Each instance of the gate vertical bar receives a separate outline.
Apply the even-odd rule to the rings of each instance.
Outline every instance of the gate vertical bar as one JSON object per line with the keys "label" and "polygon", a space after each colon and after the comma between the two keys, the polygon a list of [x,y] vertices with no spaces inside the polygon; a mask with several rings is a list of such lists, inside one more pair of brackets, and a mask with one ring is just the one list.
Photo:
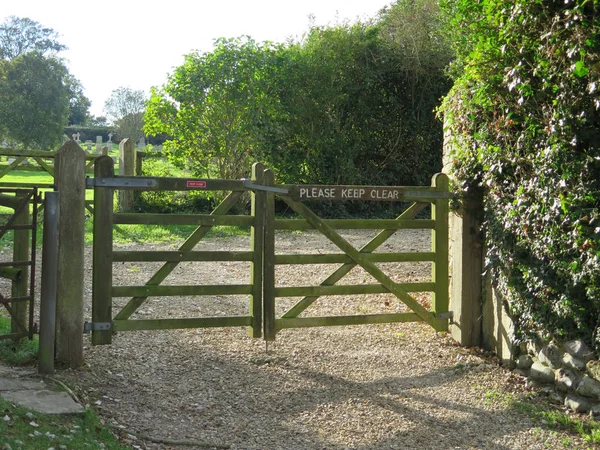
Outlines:
{"label": "gate vertical bar", "polygon": [[[114,189],[98,186],[94,186],[94,193],[93,253],[93,264],[92,327],[92,345],[110,344],[112,340],[112,330],[94,330],[93,324],[102,323],[112,323],[112,259],[113,237],[113,199]],[[111,157],[101,156],[95,161],[94,178],[114,178],[114,163]]]}
{"label": "gate vertical bar", "polygon": [[[18,262],[25,262],[29,260],[29,230],[25,229],[20,229],[13,232],[13,261]],[[27,307],[33,308],[32,302],[16,301],[12,303],[13,313],[11,323],[11,333],[21,333],[27,329],[27,320],[28,314]],[[14,298],[27,296],[28,284],[29,277],[28,270],[24,267],[21,273],[21,277],[17,281],[12,283],[12,297]],[[29,225],[30,220],[29,215],[29,205],[27,205],[16,214],[14,225]],[[19,192],[15,196],[24,202],[28,193]]]}
{"label": "gate vertical bar", "polygon": [[[251,250],[253,253],[253,258],[251,265],[250,282],[252,286],[252,290],[250,308],[250,313],[252,320],[250,331],[250,336],[256,338],[261,337],[262,333],[262,313],[263,303],[262,299],[263,281],[263,255],[264,233],[265,199],[266,192],[262,191],[253,191],[251,194],[251,213],[254,221],[251,230]],[[258,162],[252,165],[252,182],[258,185],[262,185],[264,181],[264,166]]]}
{"label": "gate vertical bar", "polygon": [[[275,200],[274,193],[268,192],[266,196],[264,228],[263,284],[264,288],[263,291],[264,313],[263,317],[264,329],[264,339],[267,341],[274,341],[276,332],[275,325],[275,236],[274,228],[275,216]],[[274,178],[273,171],[269,169],[264,172],[264,186],[274,186]]]}
{"label": "gate vertical bar", "polygon": [[[432,250],[435,254],[435,261],[432,270],[432,279],[435,284],[435,289],[432,303],[434,311],[438,314],[447,312],[449,303],[449,230],[448,226],[449,222],[449,199],[436,199],[432,204],[432,219],[435,220],[435,227],[432,231]],[[449,192],[449,177],[445,174],[440,173],[435,175],[432,180],[432,187],[435,187],[436,191],[445,192]],[[448,319],[438,321],[436,328],[437,331],[448,331]]]}

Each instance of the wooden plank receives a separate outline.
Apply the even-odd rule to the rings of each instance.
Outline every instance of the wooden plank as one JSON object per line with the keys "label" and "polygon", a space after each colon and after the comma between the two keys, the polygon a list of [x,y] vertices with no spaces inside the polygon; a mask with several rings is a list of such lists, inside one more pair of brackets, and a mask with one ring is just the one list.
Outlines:
{"label": "wooden plank", "polygon": [[[211,227],[198,227],[177,250],[182,251],[191,251],[199,241],[210,231]],[[166,262],[146,283],[146,285],[158,285],[178,266],[179,262],[174,261],[172,262]],[[237,203],[243,192],[232,192],[213,210],[212,215],[220,215],[225,214]],[[129,318],[145,301],[147,297],[142,296],[132,298],[128,303],[115,317],[116,320],[121,320]]]}
{"label": "wooden plank", "polygon": [[[325,219],[321,221],[326,224],[329,228],[336,229],[388,229],[392,230],[407,229],[433,229],[436,221],[424,219],[410,219],[399,221],[392,219],[373,219],[369,220],[355,219]],[[277,230],[307,230],[314,228],[307,220],[299,219],[277,219],[274,225]]]}
{"label": "wooden plank", "polygon": [[252,293],[252,285],[246,285],[155,285],[133,286],[112,286],[111,293],[113,297],[129,297],[174,296],[181,296],[224,295],[239,295]]}
{"label": "wooden plank", "polygon": [[83,361],[84,282],[85,258],[84,254],[85,240],[85,185],[84,160],[85,154],[76,142],[69,140],[61,147],[55,156],[55,183],[59,192],[59,208],[58,243],[56,323],[56,354],[58,363],[74,368],[82,367]]}
{"label": "wooden plank", "polygon": [[[353,261],[349,256],[342,254],[304,254],[300,255],[293,254],[275,255],[275,263],[279,265],[290,264],[321,264],[352,263]],[[388,252],[384,253],[376,253],[366,254],[365,258],[372,262],[384,263],[397,262],[426,262],[435,260],[435,253],[431,252],[397,253]]]}
{"label": "wooden plank", "polygon": [[53,189],[55,186],[55,184],[43,183],[30,183],[10,182],[0,182],[0,188],[28,188],[32,187],[45,188]]}
{"label": "wooden plank", "polygon": [[251,326],[251,316],[230,316],[228,317],[192,318],[151,319],[127,320],[113,320],[113,327],[114,331],[153,330],[181,329],[192,328],[197,328]]}
{"label": "wooden plank", "polygon": [[323,221],[313,212],[303,204],[285,196],[280,197],[297,213],[303,216],[314,228],[320,232],[345,253],[349,255],[355,262],[407,305],[410,309],[416,313],[426,322],[435,328],[437,324],[437,320],[434,315],[420,304],[405,291],[401,288],[373,263],[367,260],[362,253],[351,245],[344,239],[332,228]]}
{"label": "wooden plank", "polygon": [[17,167],[21,162],[22,162],[27,158],[20,156],[22,157],[17,157],[12,163],[5,167],[0,171],[0,178],[1,178]]}
{"label": "wooden plank", "polygon": [[191,214],[156,214],[134,213],[118,213],[114,215],[114,224],[134,224],[157,225],[192,225],[208,227],[217,226],[231,226],[250,227],[254,222],[253,217],[242,215],[213,215]]}
{"label": "wooden plank", "polygon": [[[432,250],[436,255],[435,261],[432,268],[432,280],[437,285],[432,298],[433,311],[437,314],[443,313],[448,311],[449,301],[449,200],[438,200],[432,204],[432,218],[437,223],[433,231],[432,229]],[[440,173],[433,177],[432,184],[436,189],[442,192],[448,192],[449,188],[449,180],[447,175]],[[448,320],[438,320],[436,330],[441,331],[448,331]]]}
{"label": "wooden plank", "polygon": [[[274,341],[276,336],[275,319],[275,233],[274,225],[275,219],[275,197],[273,193],[267,193],[265,208],[264,239],[263,282],[264,286],[263,291],[263,302],[264,306],[263,317],[264,340],[268,341]],[[269,169],[264,172],[264,186],[272,186],[274,183],[274,175],[272,170]]]}
{"label": "wooden plank", "polygon": [[40,157],[34,157],[33,159],[48,173],[54,177],[54,167],[50,165]]}
{"label": "wooden plank", "polygon": [[[303,286],[281,287],[273,289],[276,297],[290,297],[307,296],[316,297],[332,295],[353,295],[390,293],[390,291],[384,286],[380,284],[366,284],[362,285],[344,285],[322,286]],[[397,286],[407,292],[432,292],[435,288],[435,283],[402,283]]]}
{"label": "wooden plank", "polygon": [[[124,138],[119,145],[119,174],[122,176],[131,177],[135,175],[135,143],[133,139],[129,138]],[[117,191],[118,205],[118,211],[121,213],[131,212],[133,208],[134,198],[134,192],[130,190],[120,189]]]}
{"label": "wooden plank", "polygon": [[28,157],[38,157],[51,158],[55,158],[57,152],[41,151],[23,150],[0,147],[0,156],[10,156],[21,157],[19,156]]}
{"label": "wooden plank", "polygon": [[[257,338],[262,335],[262,316],[263,302],[262,298],[263,284],[263,257],[264,235],[264,225],[265,221],[264,212],[266,201],[266,193],[263,191],[251,191],[251,215],[253,219],[250,240],[252,258],[252,262],[250,266],[250,282],[252,286],[252,292],[250,298],[250,313],[252,317],[252,322],[249,332],[251,337]],[[264,166],[258,162],[252,165],[252,175],[251,179],[254,185],[262,185],[264,181]]]}
{"label": "wooden plank", "polygon": [[395,323],[418,322],[423,322],[422,318],[418,315],[414,313],[400,313],[396,314],[378,314],[370,315],[348,316],[313,317],[293,318],[282,318],[276,320],[276,326],[277,330],[289,328],[301,328],[327,326],[345,326],[354,325],[377,324]]}
{"label": "wooden plank", "polygon": [[[113,189],[96,187],[94,191],[94,210],[98,213],[94,215],[93,228],[93,270],[92,319],[94,323],[111,322],[112,318],[112,258],[113,236],[113,220],[114,194]],[[114,163],[111,157],[103,156],[96,161],[94,177],[111,177],[114,173]],[[92,331],[92,345],[110,344],[112,340],[112,330]]]}
{"label": "wooden plank", "polygon": [[[364,254],[368,254],[374,251],[389,239],[397,230],[382,230],[370,241],[361,248],[360,252]],[[340,267],[325,280],[320,284],[323,286],[334,285],[355,267],[357,263],[347,263]],[[296,317],[319,298],[315,296],[309,296],[301,300],[292,308],[281,317],[288,318]],[[398,220],[404,220],[413,218],[428,205],[425,203],[414,203],[395,219]]]}
{"label": "wooden plank", "polygon": [[198,262],[205,261],[254,261],[254,252],[250,251],[232,251],[228,252],[222,251],[188,251],[184,252],[174,251],[115,251],[113,254],[113,261],[118,262],[125,262],[123,261],[136,262],[165,261],[177,262],[188,261]]}
{"label": "wooden plank", "polygon": [[[118,188],[121,190],[165,191],[191,191],[195,190],[210,191],[230,191],[243,192],[247,191],[243,180],[230,180],[208,179],[184,178],[156,177],[134,177],[139,181],[151,181],[153,185],[148,185],[141,188],[138,186],[122,186]],[[130,178],[132,177],[117,176],[113,178],[116,181],[123,178]]]}

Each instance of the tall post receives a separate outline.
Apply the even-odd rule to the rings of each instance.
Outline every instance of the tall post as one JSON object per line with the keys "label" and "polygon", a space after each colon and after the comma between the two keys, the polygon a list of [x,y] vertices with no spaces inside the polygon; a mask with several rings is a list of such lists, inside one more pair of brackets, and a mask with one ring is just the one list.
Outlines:
{"label": "tall post", "polygon": [[[92,301],[92,345],[108,344],[112,343],[112,332],[110,328],[102,330],[93,329],[96,324],[110,324],[112,320],[112,257],[113,235],[113,196],[114,189],[96,186],[94,190],[93,260]],[[94,175],[96,179],[114,177],[114,164],[112,158],[105,156],[101,156],[96,161]]]}
{"label": "tall post", "polygon": [[[274,341],[276,333],[275,322],[275,236],[274,228],[275,214],[275,201],[274,194],[269,192],[266,196],[264,227],[264,245],[263,268],[263,282],[264,286],[263,293],[263,301],[264,309],[263,313],[264,329],[264,339],[267,341]],[[264,172],[264,186],[270,186],[274,185],[274,176],[273,171],[269,169]]]}
{"label": "tall post", "polygon": [[[434,311],[438,314],[447,312],[449,304],[449,258],[448,241],[449,237],[448,224],[449,199],[436,199],[432,204],[431,217],[435,222],[435,226],[432,232],[432,250],[435,254],[435,260],[432,270],[432,279],[435,284],[435,289],[432,302]],[[447,174],[439,173],[432,178],[432,186],[439,192],[447,193],[449,189],[449,180]],[[448,331],[448,324],[447,320],[438,321],[437,331]]]}
{"label": "tall post", "polygon": [[[26,229],[14,230],[13,261],[22,262],[30,260],[29,254],[30,250],[30,231]],[[19,301],[12,302],[12,311],[11,330],[14,333],[21,333],[27,329],[28,306],[31,302]],[[19,278],[12,283],[12,290],[11,294],[13,298],[26,297],[29,283],[29,279],[27,267],[19,266],[23,269]],[[30,221],[29,204],[16,215],[14,225],[29,225]],[[16,194],[22,201],[27,194]]]}
{"label": "tall post", "polygon": [[[119,143],[119,176],[135,176],[136,161],[135,163],[136,157],[135,144],[133,140],[126,138]],[[129,212],[133,209],[134,195],[134,190],[120,190],[118,193],[118,207],[120,212]]]}
{"label": "tall post", "polygon": [[51,374],[54,370],[56,319],[57,265],[59,207],[58,202],[59,192],[45,192],[43,240],[44,244],[42,259],[42,270],[40,312],[39,357],[38,372],[44,374]]}
{"label": "tall post", "polygon": [[[251,194],[251,214],[253,218],[253,224],[251,228],[251,250],[253,253],[253,259],[251,263],[251,281],[252,289],[250,309],[250,314],[252,318],[252,323],[250,329],[250,333],[251,337],[257,338],[262,335],[262,294],[263,284],[262,280],[263,264],[263,253],[264,233],[265,197],[266,193],[263,191],[253,191]],[[258,185],[263,185],[264,166],[258,162],[252,165],[252,182]]]}
{"label": "tall post", "polygon": [[56,330],[56,358],[58,362],[73,368],[83,365],[83,323],[84,279],[85,195],[85,153],[75,141],[69,140],[58,151],[55,158],[55,185],[60,194],[58,207],[60,212],[58,228]]}

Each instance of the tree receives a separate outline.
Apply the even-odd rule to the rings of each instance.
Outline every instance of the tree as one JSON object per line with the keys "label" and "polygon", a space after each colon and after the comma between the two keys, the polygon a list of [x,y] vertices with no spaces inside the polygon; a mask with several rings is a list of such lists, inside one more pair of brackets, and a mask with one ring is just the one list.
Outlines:
{"label": "tree", "polygon": [[186,55],[184,65],[177,68],[164,87],[160,89],[153,89],[146,116],[145,130],[150,136],[165,133],[173,138],[164,143],[163,147],[179,165],[189,165],[197,176],[217,176],[221,178],[239,178],[247,174],[251,162],[265,141],[265,131],[269,129],[278,103],[273,77],[267,73],[274,67],[275,49],[271,43],[259,44],[249,37],[234,39],[218,39],[213,51]]}
{"label": "tree", "polygon": [[69,91],[64,84],[68,71],[62,62],[55,58],[48,58],[34,52],[20,55],[9,61],[0,61],[0,138],[27,148],[47,150],[54,148],[61,143],[63,135],[63,128],[67,121],[69,110]]}
{"label": "tree", "polygon": [[112,91],[111,95],[105,103],[104,109],[107,116],[113,123],[120,139],[129,138],[136,142],[144,136],[143,128],[144,124],[144,114],[146,106],[146,94],[141,90],[136,90],[126,87],[121,87]]}
{"label": "tree", "polygon": [[91,105],[91,101],[83,94],[83,87],[79,81],[75,77],[70,74],[68,74],[66,79],[70,94],[69,106],[70,112],[68,120],[68,125],[85,125],[90,118],[89,109]]}
{"label": "tree", "polygon": [[58,34],[50,28],[45,28],[39,23],[28,18],[21,18],[14,16],[10,16],[0,26],[0,59],[10,60],[25,53],[32,52],[36,52],[43,55],[53,55],[67,48],[58,42]]}
{"label": "tree", "polygon": [[[0,128],[0,134],[14,145],[46,149],[60,144],[62,137],[62,128],[68,124],[83,124],[87,119],[90,102],[83,93],[83,89],[79,81],[69,73],[64,63],[55,55],[67,47],[57,42],[58,34],[50,28],[45,28],[37,22],[30,19],[11,16],[0,27],[0,55],[1,71],[0,84],[2,88],[0,93],[2,117]],[[69,111],[65,118],[64,109],[65,97]]]}

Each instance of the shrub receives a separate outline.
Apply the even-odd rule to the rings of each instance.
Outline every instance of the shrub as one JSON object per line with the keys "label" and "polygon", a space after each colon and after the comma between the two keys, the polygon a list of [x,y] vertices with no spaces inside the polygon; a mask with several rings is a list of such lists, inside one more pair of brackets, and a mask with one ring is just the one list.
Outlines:
{"label": "shrub", "polygon": [[580,336],[600,349],[600,49],[600,1],[573,0],[564,2],[487,0],[479,2],[462,0],[446,2],[452,18],[452,30],[465,30],[455,35],[463,71],[441,108],[452,136],[454,172],[462,190],[484,187],[485,224],[487,235],[487,260],[495,285],[506,299],[516,324],[518,338],[533,334],[550,334],[562,338]]}

